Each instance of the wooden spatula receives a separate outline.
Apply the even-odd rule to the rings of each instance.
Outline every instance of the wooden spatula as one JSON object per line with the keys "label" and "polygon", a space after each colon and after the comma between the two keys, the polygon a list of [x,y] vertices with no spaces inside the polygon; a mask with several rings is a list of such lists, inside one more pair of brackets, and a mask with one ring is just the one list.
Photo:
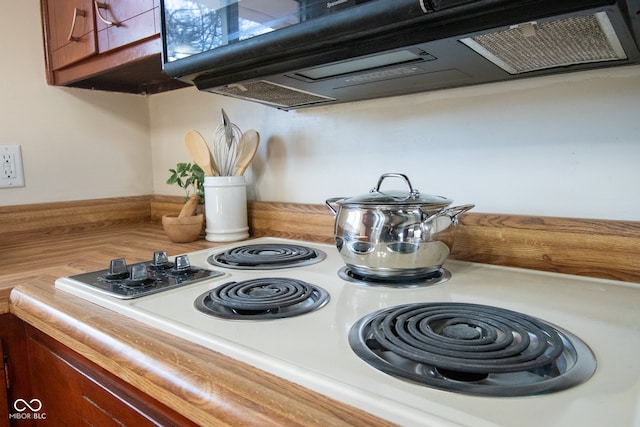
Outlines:
{"label": "wooden spatula", "polygon": [[202,169],[207,176],[217,176],[219,175],[214,163],[212,160],[212,156],[208,146],[201,134],[194,130],[190,130],[185,133],[184,142],[191,159]]}
{"label": "wooden spatula", "polygon": [[233,175],[243,175],[244,173],[256,154],[260,139],[259,133],[252,129],[243,133],[238,144],[238,151],[236,165]]}

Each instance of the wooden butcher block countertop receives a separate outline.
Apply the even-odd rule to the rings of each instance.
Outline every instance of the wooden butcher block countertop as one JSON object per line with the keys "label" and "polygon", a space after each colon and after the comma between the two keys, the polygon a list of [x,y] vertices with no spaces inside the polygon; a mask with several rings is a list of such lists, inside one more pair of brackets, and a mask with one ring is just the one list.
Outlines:
{"label": "wooden butcher block countertop", "polygon": [[[190,342],[175,337],[56,289],[53,284],[57,278],[86,271],[102,269],[114,257],[124,256],[131,263],[149,259],[154,250],[163,249],[173,255],[215,246],[204,240],[189,244],[173,244],[165,237],[161,226],[152,224],[135,224],[60,236],[52,236],[36,241],[13,243],[7,252],[11,254],[0,278],[0,288],[3,313],[10,307],[10,312],[135,387],[201,425],[323,425],[355,425],[366,426],[387,424],[378,418]],[[9,303],[9,289],[20,283],[11,293]]]}

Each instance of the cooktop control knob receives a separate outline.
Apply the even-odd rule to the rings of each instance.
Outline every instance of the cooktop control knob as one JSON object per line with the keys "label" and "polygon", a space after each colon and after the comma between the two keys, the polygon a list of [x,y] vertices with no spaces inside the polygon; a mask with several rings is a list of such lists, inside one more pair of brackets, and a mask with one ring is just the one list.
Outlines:
{"label": "cooktop control knob", "polygon": [[179,255],[181,256],[176,256],[175,261],[175,269],[178,270],[189,270],[190,268],[190,262],[189,260],[188,255]]}
{"label": "cooktop control knob", "polygon": [[131,267],[130,280],[136,282],[141,282],[146,280],[149,278],[148,273],[147,266],[143,263],[139,263],[141,264],[136,264]]}
{"label": "cooktop control knob", "polygon": [[153,255],[153,259],[151,265],[152,269],[157,270],[167,269],[172,267],[172,265],[169,261],[166,251],[156,251]]}
{"label": "cooktop control knob", "polygon": [[173,268],[172,273],[177,274],[187,274],[191,272],[191,267],[188,255],[180,255],[175,257],[175,264]]}
{"label": "cooktop control knob", "polygon": [[125,258],[119,258],[117,259],[112,259],[110,262],[110,266],[109,271],[106,275],[106,278],[110,280],[114,280],[127,278],[129,275],[128,269]]}
{"label": "cooktop control knob", "polygon": [[168,257],[166,252],[164,251],[156,251],[155,253],[154,251],[153,261],[153,265],[159,266],[168,264]]}

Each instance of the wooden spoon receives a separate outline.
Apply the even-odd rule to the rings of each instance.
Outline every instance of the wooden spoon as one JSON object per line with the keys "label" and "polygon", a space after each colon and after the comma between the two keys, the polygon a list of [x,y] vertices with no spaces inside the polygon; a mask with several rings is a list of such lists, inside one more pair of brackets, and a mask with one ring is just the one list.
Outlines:
{"label": "wooden spoon", "polygon": [[238,144],[238,151],[236,164],[233,175],[243,175],[244,173],[256,154],[260,139],[259,133],[252,129],[243,133]]}
{"label": "wooden spoon", "polygon": [[184,139],[184,143],[191,158],[204,172],[208,176],[217,176],[219,175],[214,163],[212,160],[212,156],[208,146],[201,134],[196,131],[190,130],[186,132]]}

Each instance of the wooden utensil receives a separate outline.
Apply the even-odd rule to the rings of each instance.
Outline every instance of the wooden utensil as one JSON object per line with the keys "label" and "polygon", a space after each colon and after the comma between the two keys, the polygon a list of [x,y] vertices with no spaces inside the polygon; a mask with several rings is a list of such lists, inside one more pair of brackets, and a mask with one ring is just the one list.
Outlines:
{"label": "wooden utensil", "polygon": [[259,133],[252,129],[243,133],[240,139],[238,147],[238,152],[236,164],[234,171],[234,175],[243,175],[244,173],[256,154],[260,139]]}
{"label": "wooden utensil", "polygon": [[208,176],[218,176],[219,174],[212,159],[212,156],[208,146],[201,134],[196,131],[190,130],[186,132],[184,139],[184,143],[191,158],[204,172]]}
{"label": "wooden utensil", "polygon": [[192,195],[182,208],[177,218],[182,218],[195,215],[201,198],[197,195]]}

